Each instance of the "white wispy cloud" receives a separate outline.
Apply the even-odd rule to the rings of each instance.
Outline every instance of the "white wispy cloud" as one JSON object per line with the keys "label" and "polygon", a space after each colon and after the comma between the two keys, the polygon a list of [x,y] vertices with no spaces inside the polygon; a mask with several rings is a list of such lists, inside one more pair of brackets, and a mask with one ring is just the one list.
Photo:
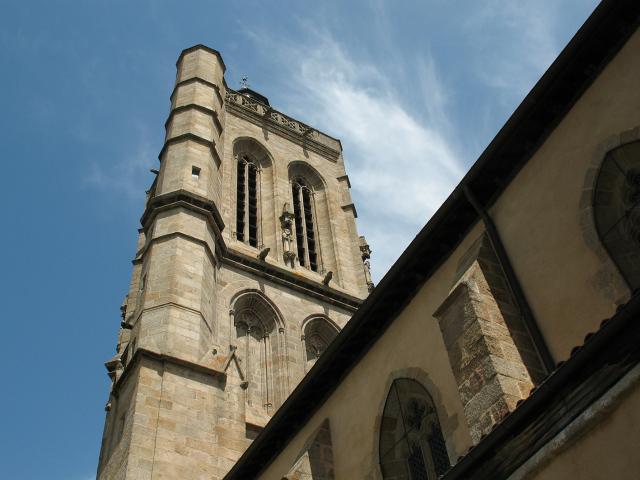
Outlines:
{"label": "white wispy cloud", "polygon": [[450,192],[464,172],[461,164],[447,138],[446,90],[440,81],[436,66],[431,58],[419,60],[418,91],[428,91],[430,95],[420,95],[426,113],[423,121],[402,106],[401,89],[408,86],[395,83],[376,65],[350,57],[343,46],[328,31],[312,31],[306,26],[309,41],[282,49],[283,42],[263,34],[253,35],[262,47],[279,44],[280,58],[284,77],[290,79],[287,86],[288,104],[281,107],[318,127],[340,137],[343,142],[348,172],[352,179],[353,191],[359,213],[359,230],[366,235],[374,251],[374,275],[380,278],[401,253],[408,243]]}
{"label": "white wispy cloud", "polygon": [[136,133],[134,145],[122,145],[122,150],[127,152],[130,148],[130,153],[108,163],[95,161],[90,162],[84,178],[85,186],[107,193],[125,197],[129,201],[140,201],[144,196],[144,185],[150,183],[149,169],[157,165],[154,146],[145,124],[137,122],[133,129]]}
{"label": "white wispy cloud", "polygon": [[554,31],[557,19],[562,17],[558,14],[559,2],[555,0],[545,0],[541,2],[515,2],[511,0],[490,0],[474,3],[462,27],[462,31],[471,46],[474,71],[480,80],[497,91],[503,97],[523,97],[558,54],[559,48]]}

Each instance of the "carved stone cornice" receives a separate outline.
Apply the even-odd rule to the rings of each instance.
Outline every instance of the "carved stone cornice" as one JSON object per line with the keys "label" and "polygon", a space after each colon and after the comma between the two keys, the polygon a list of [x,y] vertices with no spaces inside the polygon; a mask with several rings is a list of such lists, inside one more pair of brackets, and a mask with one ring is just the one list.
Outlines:
{"label": "carved stone cornice", "polygon": [[307,149],[315,152],[332,161],[337,161],[341,152],[341,146],[340,141],[325,134],[268,106],[249,98],[234,90],[227,89],[225,106],[228,111],[240,117],[277,134]]}

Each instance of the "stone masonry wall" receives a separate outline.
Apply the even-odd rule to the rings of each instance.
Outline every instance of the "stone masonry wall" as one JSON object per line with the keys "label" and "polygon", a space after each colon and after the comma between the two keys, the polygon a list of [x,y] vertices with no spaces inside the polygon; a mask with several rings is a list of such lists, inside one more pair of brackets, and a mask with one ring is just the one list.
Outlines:
{"label": "stone masonry wall", "polygon": [[[327,322],[333,329],[345,327],[359,299],[367,295],[357,232],[341,152],[324,155],[326,147],[308,150],[301,139],[294,140],[232,113],[225,104],[224,64],[218,52],[201,45],[185,50],[180,57],[158,177],[151,188],[143,216],[129,291],[124,304],[117,354],[105,364],[113,381],[98,471],[98,479],[222,479],[306,373],[302,325],[311,318]],[[324,273],[286,264],[279,218],[284,203],[290,200],[289,165],[294,162],[304,163],[318,172],[324,187],[317,206],[322,210],[317,228],[325,265],[330,265],[335,277],[323,287]],[[234,239],[235,141],[245,137],[269,154],[261,181],[269,182],[262,186],[264,242],[271,250],[265,259],[257,259],[261,250]],[[241,339],[236,312],[253,327]],[[279,278],[258,268],[265,266],[278,270]],[[251,340],[251,348],[243,348],[239,342]],[[246,259],[238,264],[232,254]],[[309,281],[315,283],[313,291],[308,290]]]}
{"label": "stone masonry wall", "polygon": [[487,238],[483,235],[460,262],[459,279],[449,296],[434,315],[438,318],[469,425],[472,438],[475,444],[507,413],[515,408],[517,402],[527,397],[535,382],[543,376],[539,361],[504,278],[499,264]]}

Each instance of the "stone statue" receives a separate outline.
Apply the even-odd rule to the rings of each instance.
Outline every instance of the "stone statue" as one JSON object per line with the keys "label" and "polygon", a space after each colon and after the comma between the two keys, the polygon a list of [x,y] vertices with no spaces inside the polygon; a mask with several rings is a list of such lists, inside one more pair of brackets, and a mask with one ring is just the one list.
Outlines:
{"label": "stone statue", "polygon": [[293,268],[296,255],[292,248],[293,226],[293,222],[294,216],[289,209],[289,202],[284,202],[283,209],[281,216],[279,217],[281,224],[283,248],[283,254],[285,263],[290,263]]}

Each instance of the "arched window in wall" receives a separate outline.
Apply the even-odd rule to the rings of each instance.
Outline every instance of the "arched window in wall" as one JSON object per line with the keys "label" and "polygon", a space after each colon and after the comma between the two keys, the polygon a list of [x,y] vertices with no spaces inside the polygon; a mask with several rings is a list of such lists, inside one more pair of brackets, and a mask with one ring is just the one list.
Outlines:
{"label": "arched window in wall", "polygon": [[415,380],[403,378],[394,380],[386,400],[381,425],[379,445],[379,458],[383,479],[406,480],[435,480],[447,471],[450,465],[448,454],[435,407],[431,397],[424,387]]}
{"label": "arched window in wall", "polygon": [[274,217],[275,205],[269,201],[265,203],[264,199],[273,199],[273,193],[272,162],[270,156],[264,147],[252,138],[241,138],[235,141],[233,149],[236,164],[234,169],[235,177],[235,229],[234,233],[237,240],[256,248],[260,248],[265,245],[275,247],[275,221],[268,221]]}
{"label": "arched window in wall", "polygon": [[613,149],[604,158],[596,181],[594,199],[594,217],[597,230],[603,243],[609,254],[632,290],[640,288],[640,141],[635,141]]}
{"label": "arched window in wall", "polygon": [[305,362],[305,367],[307,371],[314,365],[317,360],[324,352],[339,332],[338,328],[325,318],[321,317],[311,319],[304,324],[303,329],[303,334],[302,338],[304,346]]}
{"label": "arched window in wall", "polygon": [[237,166],[236,219],[236,238],[240,241],[247,243],[254,247],[258,247],[258,191],[259,185],[258,180],[259,170],[255,163],[246,155],[238,157]]}
{"label": "arched window in wall", "polygon": [[293,207],[294,223],[292,230],[295,235],[295,252],[300,266],[322,274],[332,270],[334,281],[340,282],[340,274],[337,264],[336,251],[334,245],[332,222],[332,215],[330,207],[329,193],[325,183],[319,172],[306,162],[302,161],[293,161],[288,165],[291,197],[291,203]]}
{"label": "arched window in wall", "polygon": [[297,253],[300,265],[317,272],[319,262],[317,246],[316,231],[313,198],[314,192],[304,179],[298,178],[292,181],[292,190],[295,228],[297,249]]}
{"label": "arched window in wall", "polygon": [[233,308],[235,323],[237,347],[237,353],[242,361],[242,366],[247,384],[246,393],[247,404],[257,412],[271,414],[278,408],[286,394],[283,389],[283,370],[281,366],[284,359],[284,342],[280,335],[285,331],[281,326],[277,314],[271,305],[257,293],[249,292],[240,296],[234,303]]}

